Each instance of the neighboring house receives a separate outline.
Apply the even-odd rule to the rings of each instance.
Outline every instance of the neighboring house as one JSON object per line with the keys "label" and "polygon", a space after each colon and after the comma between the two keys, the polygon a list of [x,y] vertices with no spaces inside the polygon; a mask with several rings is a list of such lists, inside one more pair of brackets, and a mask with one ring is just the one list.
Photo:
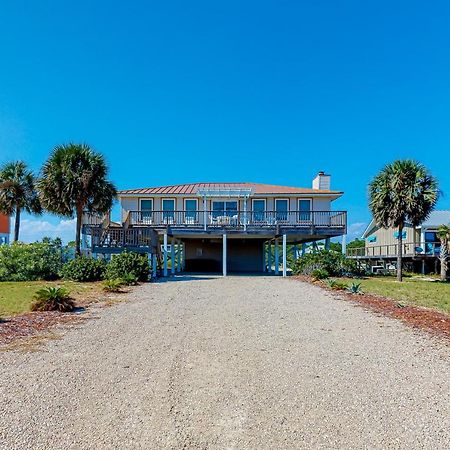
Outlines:
{"label": "neighboring house", "polygon": [[[403,252],[405,263],[411,270],[420,271],[424,273],[428,271],[437,272],[437,268],[440,248],[440,241],[436,234],[439,226],[443,224],[450,225],[450,211],[433,211],[428,219],[419,226],[414,228],[411,224],[406,224],[403,233]],[[365,247],[358,249],[348,249],[346,254],[350,257],[365,260],[370,267],[381,268],[386,268],[386,266],[394,266],[398,251],[398,230],[394,228],[380,228],[373,219],[364,232],[362,237],[365,241]]]}
{"label": "neighboring house", "polygon": [[[160,257],[164,275],[179,270],[193,271],[236,272],[253,272],[272,271],[279,273],[281,260],[286,258],[286,244],[298,244],[331,238],[346,234],[346,211],[332,211],[332,202],[342,196],[343,192],[330,189],[330,176],[321,171],[313,181],[311,189],[253,183],[198,183],[125,190],[118,192],[121,208],[121,224],[114,224],[107,218],[99,218],[85,223],[86,234],[91,236],[91,252],[96,253],[114,253],[126,248],[137,251],[151,253],[153,258]],[[283,261],[281,273],[286,274],[286,261]]]}
{"label": "neighboring house", "polygon": [[9,243],[10,235],[10,217],[6,215],[0,214],[0,244],[7,244]]}

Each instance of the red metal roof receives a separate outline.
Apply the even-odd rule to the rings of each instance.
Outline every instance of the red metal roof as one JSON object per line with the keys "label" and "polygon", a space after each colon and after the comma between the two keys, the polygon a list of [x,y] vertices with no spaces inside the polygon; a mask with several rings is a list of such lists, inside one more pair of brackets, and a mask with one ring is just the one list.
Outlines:
{"label": "red metal roof", "polygon": [[194,183],[144,188],[123,190],[119,191],[119,195],[136,195],[140,194],[147,195],[173,195],[188,194],[186,195],[197,194],[197,189],[252,189],[252,194],[325,194],[329,193],[334,195],[343,193],[341,191],[323,190],[316,189],[284,186],[245,182],[243,183]]}

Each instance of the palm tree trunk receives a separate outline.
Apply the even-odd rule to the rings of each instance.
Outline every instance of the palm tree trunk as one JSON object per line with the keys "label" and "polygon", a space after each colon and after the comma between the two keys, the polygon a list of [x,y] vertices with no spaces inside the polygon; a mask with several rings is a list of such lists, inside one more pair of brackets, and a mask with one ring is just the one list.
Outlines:
{"label": "palm tree trunk", "polygon": [[76,220],[76,228],[75,251],[76,257],[77,257],[81,256],[81,244],[80,246],[81,240],[81,234],[82,216],[83,212],[82,208],[77,207]]}
{"label": "palm tree trunk", "polygon": [[440,280],[445,282],[447,278],[448,260],[448,243],[446,240],[442,240],[441,242],[440,255],[441,273],[440,277],[442,279]]}
{"label": "palm tree trunk", "polygon": [[20,207],[16,207],[15,221],[14,232],[14,237],[13,241],[16,242],[19,240],[20,221],[21,210]]}
{"label": "palm tree trunk", "polygon": [[400,224],[398,228],[398,234],[399,232],[398,240],[398,244],[397,265],[397,280],[398,282],[402,282],[402,269],[403,249],[403,239],[402,235],[403,231],[403,224]]}

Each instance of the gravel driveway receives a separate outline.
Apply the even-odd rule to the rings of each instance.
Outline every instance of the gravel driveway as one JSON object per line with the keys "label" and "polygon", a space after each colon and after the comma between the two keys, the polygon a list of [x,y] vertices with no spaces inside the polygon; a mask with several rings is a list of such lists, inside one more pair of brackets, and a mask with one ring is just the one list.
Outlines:
{"label": "gravel driveway", "polygon": [[180,276],[174,280],[141,286],[130,296],[130,300],[110,308],[93,310],[94,319],[62,331],[63,339],[47,341],[39,351],[24,353],[10,351],[0,354],[0,447],[10,449],[103,449],[216,448],[221,449],[360,448],[450,448],[450,369],[448,348],[442,342],[408,328],[396,321],[378,316],[348,302],[333,298],[319,288],[290,279],[270,277],[198,277]]}

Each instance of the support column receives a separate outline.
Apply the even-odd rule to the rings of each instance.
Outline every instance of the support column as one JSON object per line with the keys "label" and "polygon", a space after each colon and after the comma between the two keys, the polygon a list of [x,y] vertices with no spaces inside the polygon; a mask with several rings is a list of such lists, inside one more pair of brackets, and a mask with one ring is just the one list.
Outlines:
{"label": "support column", "polygon": [[347,242],[347,235],[343,235],[342,238],[342,253],[345,257],[346,256]]}
{"label": "support column", "polygon": [[174,275],[176,271],[176,267],[175,250],[175,244],[176,240],[173,238],[172,237],[171,244],[171,274]]}
{"label": "support column", "polygon": [[282,259],[283,268],[282,269],[282,273],[283,277],[286,277],[287,275],[287,235],[285,234],[283,234],[282,245],[283,254]]}
{"label": "support column", "polygon": [[262,268],[263,272],[266,272],[266,244],[267,243],[263,242],[263,258],[261,259],[263,259],[262,263],[263,261],[263,266]]}
{"label": "support column", "polygon": [[204,231],[208,230],[207,229],[207,212],[206,207],[207,203],[206,196],[203,196],[203,207],[204,227]]}
{"label": "support column", "polygon": [[[152,253],[148,253],[147,256],[149,268],[152,268]],[[152,277],[152,273],[149,269],[149,277],[148,275],[149,281]]]}
{"label": "support column", "polygon": [[304,256],[306,252],[306,243],[302,243],[301,256]]}
{"label": "support column", "polygon": [[227,276],[227,236],[224,232],[223,237],[223,256],[222,260],[223,272],[223,276]]}
{"label": "support column", "polygon": [[275,274],[278,275],[279,275],[279,240],[277,237],[275,240]]}
{"label": "support column", "polygon": [[177,249],[178,253],[177,254],[177,272],[181,272],[181,258],[182,244],[180,240],[178,242]]}
{"label": "support column", "polygon": [[164,277],[167,277],[168,275],[168,263],[167,259],[168,255],[168,237],[167,232],[165,232],[163,238],[163,273]]}
{"label": "support column", "polygon": [[325,241],[325,250],[330,250],[330,238],[326,238]]}
{"label": "support column", "polygon": [[272,273],[272,246],[271,241],[269,241],[268,246],[268,273]]}
{"label": "support column", "polygon": [[158,254],[154,253],[152,255],[152,272],[153,278],[156,278],[157,274],[157,255]]}

